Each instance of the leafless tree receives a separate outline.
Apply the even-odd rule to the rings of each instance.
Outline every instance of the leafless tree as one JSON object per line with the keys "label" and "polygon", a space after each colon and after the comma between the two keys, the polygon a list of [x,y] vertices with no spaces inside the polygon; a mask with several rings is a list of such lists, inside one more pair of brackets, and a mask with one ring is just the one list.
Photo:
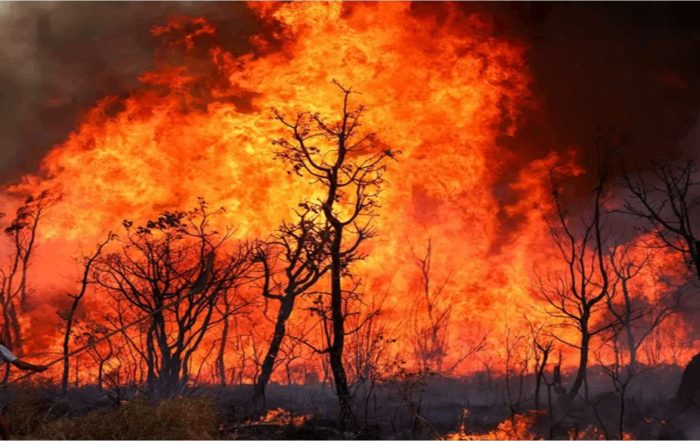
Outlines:
{"label": "leafless tree", "polygon": [[625,203],[626,212],[646,222],[649,232],[657,237],[661,243],[682,255],[688,266],[693,270],[700,282],[700,236],[697,231],[700,220],[700,180],[696,164],[692,159],[682,163],[675,163],[671,161],[664,161],[655,165],[651,179],[638,174],[635,178],[625,173],[626,184],[633,197]]}
{"label": "leafless tree", "polygon": [[[626,366],[619,341],[619,333],[614,333],[611,338],[607,339],[596,351],[596,356],[603,371],[610,379],[612,383],[619,400],[619,411],[617,417],[617,425],[618,431],[616,435],[617,439],[625,439],[624,434],[627,392],[630,384],[638,372],[636,369],[631,369],[629,365]],[[593,403],[593,408],[607,439],[611,439],[608,433],[608,429],[603,422],[604,418],[599,413],[597,409],[597,403]],[[613,357],[611,362],[605,362],[605,355],[610,352]]]}
{"label": "leafless tree", "polygon": [[[554,342],[552,338],[544,335],[544,325],[540,324],[536,324],[526,319],[530,335],[530,342],[532,346],[532,351],[534,362],[535,381],[534,404],[536,410],[541,408],[540,394],[543,381],[547,386],[546,369],[551,354],[554,349]],[[551,388],[548,384],[548,389],[549,409],[551,414]]]}
{"label": "leafless tree", "polygon": [[65,323],[63,343],[63,361],[62,392],[65,397],[68,389],[70,366],[69,358],[70,350],[70,342],[73,335],[73,328],[76,318],[76,313],[81,302],[87,291],[88,287],[91,282],[92,267],[104,248],[115,237],[110,233],[105,240],[98,244],[93,254],[85,259],[83,263],[83,269],[79,292],[75,294],[68,294],[72,300],[69,309],[63,311],[59,314]]}
{"label": "leafless tree", "polygon": [[[219,295],[220,299],[216,305],[218,319],[221,323],[221,332],[218,344],[217,353],[214,361],[219,383],[223,388],[227,383],[227,368],[225,358],[227,351],[229,341],[231,321],[233,316],[244,313],[253,302],[243,297],[238,291],[238,282],[230,288]],[[239,277],[239,283],[244,284],[250,282],[250,277]]]}
{"label": "leafless tree", "polygon": [[[263,268],[263,283],[262,294],[266,300],[273,300],[279,303],[276,316],[274,330],[256,382],[254,397],[256,401],[265,397],[265,389],[273,371],[281,345],[286,335],[287,322],[292,314],[297,297],[306,293],[331,269],[328,263],[328,247],[327,238],[329,234],[328,228],[318,220],[318,210],[314,205],[302,203],[296,214],[298,218],[295,223],[284,223],[276,234],[267,242],[259,245],[255,259]],[[275,267],[282,267],[276,272]]]}
{"label": "leafless tree", "polygon": [[86,347],[86,353],[90,356],[97,366],[97,377],[96,381],[98,389],[102,390],[105,383],[105,372],[107,363],[117,356],[119,351],[115,349],[115,344],[111,338],[102,338],[109,334],[109,328],[97,322],[91,321],[81,327],[85,330],[76,332],[75,338],[75,342]]}
{"label": "leafless tree", "polygon": [[444,361],[448,353],[448,336],[451,313],[451,305],[445,298],[445,289],[449,281],[449,276],[435,287],[431,287],[432,244],[430,239],[427,244],[425,254],[419,257],[412,249],[414,260],[420,272],[421,282],[421,300],[414,303],[412,314],[413,318],[412,328],[413,334],[410,338],[413,342],[415,356],[422,370],[438,373],[442,373]]}
{"label": "leafless tree", "polygon": [[148,389],[155,396],[166,396],[180,391],[189,378],[190,359],[209,329],[220,321],[214,314],[216,304],[222,294],[232,289],[245,274],[250,264],[246,246],[235,246],[233,253],[225,255],[223,246],[232,235],[231,229],[220,235],[209,225],[212,214],[204,201],[200,199],[199,205],[191,212],[168,212],[134,230],[132,222],[124,221],[125,233],[120,250],[100,256],[95,264],[95,281],[114,297],[123,300],[133,314],[148,316],[144,331]]}
{"label": "leafless tree", "polygon": [[400,322],[393,325],[385,319],[383,307],[389,292],[373,295],[369,301],[363,301],[359,308],[359,313],[350,319],[352,329],[357,329],[349,338],[346,364],[350,374],[352,396],[360,402],[363,413],[362,424],[366,430],[369,426],[369,412],[371,403],[374,402],[375,414],[377,409],[376,395],[375,394],[377,385],[386,377],[392,361],[391,349],[398,340],[395,336],[399,334]]}
{"label": "leafless tree", "polygon": [[17,209],[15,217],[5,229],[6,236],[9,241],[9,264],[7,268],[0,268],[0,304],[3,319],[2,338],[4,345],[18,353],[22,353],[22,332],[17,311],[27,309],[28,297],[27,276],[36,243],[37,234],[40,223],[49,207],[55,203],[58,198],[46,190],[38,195],[28,197],[22,206]]}
{"label": "leafless tree", "polygon": [[616,357],[624,358],[617,343],[618,335],[624,333],[628,358],[627,369],[630,379],[636,374],[639,349],[649,335],[669,317],[680,310],[684,289],[674,289],[664,298],[649,301],[644,299],[642,293],[634,292],[633,282],[645,268],[649,271],[651,255],[649,249],[640,257],[635,258],[632,254],[633,249],[642,250],[634,243],[624,245],[617,245],[612,248],[609,257],[613,278],[607,296],[606,302],[612,318],[613,328],[610,330],[614,333]]}
{"label": "leafless tree", "polygon": [[561,182],[556,169],[551,171],[552,185],[552,194],[556,212],[555,221],[550,224],[551,236],[562,257],[564,268],[554,279],[550,278],[549,283],[541,281],[540,294],[549,306],[550,315],[578,332],[578,342],[568,341],[552,333],[554,338],[564,344],[578,350],[579,356],[577,372],[573,382],[566,395],[570,402],[574,399],[585,382],[589,358],[589,346],[593,337],[612,327],[610,323],[596,324],[596,319],[605,307],[605,301],[610,286],[604,228],[605,216],[604,199],[606,195],[608,179],[608,150],[604,141],[600,139],[596,145],[595,169],[597,181],[592,192],[588,216],[584,213],[576,219],[568,213],[563,199]]}
{"label": "leafless tree", "polygon": [[351,264],[362,257],[358,247],[375,233],[370,225],[377,205],[377,196],[384,181],[385,161],[395,155],[389,148],[381,147],[373,132],[362,132],[360,123],[364,110],[364,106],[350,107],[351,90],[336,83],[342,94],[341,114],[337,120],[329,122],[317,114],[301,113],[290,119],[278,112],[277,119],[290,131],[291,139],[282,138],[275,141],[278,148],[277,156],[291,165],[297,174],[311,178],[325,194],[316,204],[322,215],[323,221],[329,225],[330,285],[329,291],[332,328],[331,343],[322,351],[328,354],[340,407],[339,423],[342,431],[351,428],[354,419],[347,378],[343,362],[346,330],[345,325],[347,292],[343,287],[343,281],[349,277]]}
{"label": "leafless tree", "polygon": [[[519,407],[523,400],[524,385],[525,377],[528,371],[532,359],[534,355],[534,349],[530,343],[526,334],[514,332],[509,326],[506,331],[505,349],[505,373],[504,377],[505,383],[505,394],[506,402],[511,412],[511,418],[517,413]],[[517,397],[513,396],[512,383],[513,377],[517,378]]]}

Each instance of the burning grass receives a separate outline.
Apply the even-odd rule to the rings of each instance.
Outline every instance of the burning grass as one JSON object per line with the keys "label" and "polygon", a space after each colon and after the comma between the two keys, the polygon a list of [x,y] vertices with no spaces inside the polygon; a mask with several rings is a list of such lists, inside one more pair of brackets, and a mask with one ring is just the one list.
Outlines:
{"label": "burning grass", "polygon": [[533,427],[536,423],[537,418],[542,415],[537,412],[531,412],[527,414],[516,414],[500,423],[494,430],[484,433],[469,433],[467,425],[467,418],[469,414],[468,410],[464,409],[462,413],[459,429],[455,432],[446,434],[443,439],[450,440],[508,440],[512,439],[527,440],[541,439],[535,433]]}

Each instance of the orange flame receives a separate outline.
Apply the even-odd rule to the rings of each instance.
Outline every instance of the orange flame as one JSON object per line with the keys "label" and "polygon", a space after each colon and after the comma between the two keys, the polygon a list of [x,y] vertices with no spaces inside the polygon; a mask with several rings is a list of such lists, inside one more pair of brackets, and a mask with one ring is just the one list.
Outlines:
{"label": "orange flame", "polygon": [[[152,31],[165,42],[157,57],[157,68],[140,76],[141,87],[126,98],[104,97],[84,116],[70,136],[43,159],[40,171],[11,187],[2,204],[8,212],[17,202],[12,195],[51,189],[63,195],[60,203],[53,207],[41,229],[40,250],[32,274],[36,295],[50,300],[35,306],[30,327],[34,348],[59,345],[45,318],[53,315],[76,271],[75,259],[111,230],[117,231],[122,219],[144,220],[165,209],[188,209],[200,195],[212,205],[226,207],[225,223],[235,226],[237,238],[265,237],[309,195],[308,181],[288,175],[285,165],[273,159],[272,140],[284,134],[268,109],[274,108],[283,112],[310,111],[333,116],[339,102],[333,79],[359,92],[352,99],[368,107],[364,123],[385,144],[404,153],[389,169],[376,224],[381,236],[372,242],[370,257],[357,268],[367,295],[388,290],[385,317],[398,323],[408,312],[419,282],[411,252],[432,240],[434,279],[447,280],[444,295],[454,321],[449,331],[449,346],[455,349],[474,336],[474,330],[489,328],[489,339],[497,348],[511,326],[520,326],[524,314],[543,314],[530,290],[532,265],[548,261],[554,251],[546,243],[547,227],[540,214],[550,211],[546,178],[548,167],[562,159],[552,155],[525,166],[509,190],[522,196],[517,203],[503,207],[493,189],[516,155],[499,147],[498,137],[515,135],[521,115],[531,104],[524,44],[495,37],[488,16],[461,13],[454,5],[442,5],[439,17],[416,12],[409,3],[303,3],[253,3],[250,7],[275,28],[280,48],[258,34],[251,42],[259,51],[234,56],[216,44],[216,29],[204,19],[177,17]],[[456,374],[478,368],[478,362],[467,360],[456,368]],[[570,160],[571,174],[582,173]]]}

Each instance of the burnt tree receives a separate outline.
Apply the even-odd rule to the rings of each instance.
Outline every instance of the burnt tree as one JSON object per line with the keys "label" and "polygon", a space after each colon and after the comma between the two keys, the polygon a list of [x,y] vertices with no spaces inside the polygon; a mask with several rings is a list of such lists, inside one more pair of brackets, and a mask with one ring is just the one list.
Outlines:
{"label": "burnt tree", "polygon": [[63,344],[63,360],[62,391],[63,395],[66,396],[68,388],[70,368],[70,340],[73,335],[73,329],[76,319],[76,313],[91,281],[92,266],[101,254],[103,249],[115,237],[110,233],[106,239],[97,245],[95,252],[84,260],[79,292],[68,295],[72,300],[69,309],[59,314],[65,322]]}
{"label": "burnt tree", "polygon": [[[262,296],[269,300],[273,300],[279,303],[274,330],[255,385],[254,400],[264,399],[266,387],[277,361],[278,354],[287,332],[287,322],[292,314],[297,297],[309,291],[330,268],[328,264],[328,245],[326,239],[329,233],[326,225],[320,223],[318,210],[312,205],[302,203],[297,213],[298,219],[296,223],[284,223],[276,234],[267,242],[259,246],[255,260],[262,266],[263,278]],[[274,270],[279,267],[279,271]]]}
{"label": "burnt tree", "polygon": [[[622,349],[618,347],[617,340],[623,335],[628,355],[627,374],[630,379],[636,374],[638,363],[638,351],[649,335],[669,317],[681,310],[684,291],[680,289],[675,289],[667,295],[651,301],[645,299],[642,293],[634,291],[633,282],[645,268],[649,270],[651,254],[648,250],[642,257],[633,257],[634,250],[639,246],[635,243],[624,245],[615,245],[609,254],[610,268],[613,277],[608,294],[606,303],[612,317],[613,333],[612,337],[617,358],[621,359],[620,363],[624,363]],[[616,382],[622,377],[622,373],[616,371],[617,379],[613,378]]]}
{"label": "burnt tree", "polygon": [[607,150],[601,139],[596,145],[595,169],[597,181],[590,197],[589,212],[578,216],[571,215],[568,211],[563,197],[561,179],[556,169],[551,170],[552,194],[555,210],[555,220],[550,223],[550,233],[562,259],[563,269],[549,283],[541,282],[540,296],[549,304],[549,314],[566,326],[574,328],[578,333],[578,342],[567,341],[552,333],[552,337],[566,345],[575,348],[579,354],[577,370],[574,380],[566,394],[567,400],[572,401],[586,381],[590,344],[593,337],[612,327],[609,323],[596,323],[596,318],[606,306],[605,301],[610,285],[604,229],[605,213],[604,202],[608,181],[608,164]]}
{"label": "burnt tree", "polygon": [[349,277],[351,264],[362,257],[358,247],[374,234],[371,224],[377,203],[378,194],[384,181],[385,161],[395,155],[391,150],[381,146],[373,133],[362,131],[360,122],[365,109],[362,105],[351,109],[350,102],[351,90],[335,83],[341,91],[342,101],[339,117],[333,121],[327,121],[318,114],[305,112],[289,118],[277,112],[277,119],[289,130],[290,139],[282,138],[273,142],[278,148],[277,157],[290,164],[298,175],[311,178],[323,195],[320,199],[314,202],[322,215],[321,221],[328,224],[329,232],[327,239],[330,262],[330,285],[329,289],[331,330],[330,343],[323,350],[328,356],[340,407],[339,423],[342,430],[352,428],[354,419],[349,387],[343,360],[346,332],[345,319],[348,313],[346,306],[348,297],[342,283]]}
{"label": "burnt tree", "polygon": [[448,336],[451,314],[451,306],[448,299],[444,298],[444,292],[449,280],[449,276],[436,286],[432,287],[431,282],[432,242],[428,240],[424,256],[419,256],[412,250],[415,263],[420,272],[422,302],[415,302],[412,314],[412,326],[415,356],[422,370],[442,374],[444,361],[448,352]]}
{"label": "burnt tree", "polygon": [[624,175],[627,187],[633,197],[625,202],[626,213],[644,221],[648,227],[647,231],[657,237],[661,243],[682,255],[688,266],[695,274],[700,282],[700,226],[700,180],[696,163],[690,160],[680,164],[666,161],[655,166],[651,177]]}
{"label": "burnt tree", "polygon": [[221,234],[213,230],[210,224],[211,213],[202,199],[199,206],[189,212],[166,212],[156,219],[136,228],[128,221],[124,221],[125,233],[120,250],[101,256],[95,264],[95,281],[125,306],[119,315],[127,313],[148,318],[143,327],[145,347],[142,351],[147,371],[147,384],[150,394],[155,397],[169,396],[182,390],[189,378],[190,361],[208,330],[221,321],[214,313],[219,297],[235,286],[248,270],[248,256],[241,246],[234,246],[235,253],[226,256],[223,245],[230,239],[232,231]]}
{"label": "burnt tree", "polygon": [[22,350],[22,332],[18,315],[20,311],[27,308],[28,296],[27,277],[33,254],[36,247],[36,241],[39,225],[49,207],[56,201],[56,197],[47,190],[38,195],[28,197],[17,210],[15,216],[5,230],[6,237],[10,243],[9,266],[0,270],[0,305],[3,318],[2,337],[3,344],[9,348],[21,354]]}

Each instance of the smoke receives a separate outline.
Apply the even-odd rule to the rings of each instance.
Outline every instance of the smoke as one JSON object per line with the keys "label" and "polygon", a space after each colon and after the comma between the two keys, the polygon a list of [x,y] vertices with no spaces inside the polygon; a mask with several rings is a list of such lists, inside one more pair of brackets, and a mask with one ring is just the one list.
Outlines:
{"label": "smoke", "polygon": [[85,111],[100,97],[127,94],[138,85],[138,76],[152,67],[153,54],[159,44],[149,31],[153,25],[163,24],[170,15],[196,15],[205,17],[216,25],[225,40],[223,46],[234,53],[247,50],[247,37],[255,29],[255,20],[243,3],[160,2],[87,2],[0,3],[0,80],[4,84],[0,102],[2,144],[0,148],[0,180],[7,182],[34,170],[47,150],[65,138]]}
{"label": "smoke", "polygon": [[543,146],[559,149],[573,146],[587,148],[600,129],[613,127],[620,132],[629,134],[629,141],[621,152],[631,167],[645,167],[650,159],[668,155],[677,157],[691,154],[699,145],[678,145],[697,121],[700,104],[700,62],[696,55],[700,49],[700,32],[691,17],[695,16],[697,7],[678,4],[597,4],[549,3],[545,4],[527,4],[515,9],[510,5],[510,21],[517,23],[509,27],[526,36],[531,45],[528,57],[533,77],[533,90],[540,106],[523,127],[513,146],[523,153],[529,151],[536,155]]}
{"label": "smoke", "polygon": [[[504,137],[501,142],[525,163],[550,151],[587,146],[600,126],[612,126],[631,135],[627,155],[641,164],[651,158],[669,153],[678,155],[697,150],[697,143],[684,144],[685,153],[677,141],[684,139],[697,120],[700,106],[700,62],[696,55],[700,47],[700,32],[693,23],[695,5],[657,3],[649,4],[509,3],[460,3],[467,12],[488,12],[496,17],[497,29],[502,35],[522,38],[528,46],[536,104],[515,136]],[[246,38],[262,27],[243,3],[175,2],[124,3],[104,2],[63,2],[59,3],[3,3],[0,7],[0,78],[5,86],[0,97],[2,144],[0,151],[0,179],[6,183],[34,170],[46,151],[66,137],[82,113],[102,96],[126,94],[138,85],[138,75],[151,67],[157,43],[148,30],[175,14],[203,16],[215,24],[226,48],[236,53],[250,49]],[[421,14],[445,11],[430,4],[416,4],[412,10]]]}

